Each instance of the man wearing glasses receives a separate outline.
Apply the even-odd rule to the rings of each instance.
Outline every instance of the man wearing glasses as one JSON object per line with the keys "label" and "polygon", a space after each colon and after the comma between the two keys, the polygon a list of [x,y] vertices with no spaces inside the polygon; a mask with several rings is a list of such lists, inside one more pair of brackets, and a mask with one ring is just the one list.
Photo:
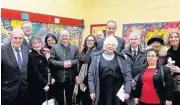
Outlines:
{"label": "man wearing glasses", "polygon": [[26,21],[21,25],[21,29],[23,30],[25,36],[24,37],[23,45],[27,46],[28,48],[29,46],[29,39],[32,35],[32,23],[28,21]]}

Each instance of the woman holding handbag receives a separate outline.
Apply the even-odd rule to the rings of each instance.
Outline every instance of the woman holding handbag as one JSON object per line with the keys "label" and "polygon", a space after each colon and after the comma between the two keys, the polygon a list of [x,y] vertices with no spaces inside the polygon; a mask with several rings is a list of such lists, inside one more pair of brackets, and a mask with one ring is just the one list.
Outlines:
{"label": "woman holding handbag", "polygon": [[28,100],[29,100],[28,104],[31,105],[42,105],[42,104],[46,99],[46,91],[47,93],[49,89],[50,79],[50,73],[48,65],[48,62],[42,50],[42,42],[41,38],[37,36],[33,36],[30,40],[30,46],[32,51],[29,53],[28,68],[27,67],[28,71],[27,75],[28,77]]}
{"label": "woman holding handbag", "polygon": [[80,55],[79,62],[79,66],[80,70],[79,74],[78,78],[79,76],[79,81],[77,80],[78,85],[79,83],[79,89],[78,96],[76,97],[80,98],[77,100],[82,101],[82,105],[92,105],[92,101],[89,94],[90,94],[89,92],[88,79],[88,75],[87,75],[89,67],[91,60],[92,53],[96,51],[97,41],[95,37],[96,36],[90,35],[88,35],[85,40],[84,43],[84,47]]}

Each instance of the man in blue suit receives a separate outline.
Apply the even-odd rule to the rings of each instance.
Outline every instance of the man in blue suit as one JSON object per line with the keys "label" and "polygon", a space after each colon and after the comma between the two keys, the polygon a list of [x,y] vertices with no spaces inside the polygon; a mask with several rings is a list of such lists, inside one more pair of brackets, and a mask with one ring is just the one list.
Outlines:
{"label": "man in blue suit", "polygon": [[99,40],[98,39],[97,46],[97,50],[102,50],[103,48],[103,43],[105,39],[107,37],[112,35],[116,38],[118,42],[118,46],[116,50],[119,52],[121,52],[124,48],[125,43],[124,39],[121,38],[117,36],[115,36],[115,33],[117,29],[117,25],[115,21],[108,21],[106,27],[106,37],[104,37],[105,38],[103,38]]}
{"label": "man in blue suit", "polygon": [[22,30],[18,28],[15,28],[11,33],[11,39],[10,43],[4,44],[6,45],[1,46],[1,89],[2,95],[1,97],[2,105],[24,105],[24,96],[26,92],[27,88],[27,72],[28,54],[28,49],[26,46],[22,45],[24,38],[24,34]]}

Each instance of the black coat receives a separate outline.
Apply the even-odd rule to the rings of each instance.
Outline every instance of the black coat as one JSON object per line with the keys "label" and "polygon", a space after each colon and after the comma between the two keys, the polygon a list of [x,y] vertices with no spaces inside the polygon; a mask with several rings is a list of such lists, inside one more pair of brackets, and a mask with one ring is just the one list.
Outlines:
{"label": "black coat", "polygon": [[[167,53],[167,59],[170,57],[173,59],[171,60],[175,60],[175,65],[179,67],[180,69],[180,44],[177,50],[173,50],[173,47],[170,48]],[[180,88],[180,73],[173,73],[174,79],[174,90],[178,92],[180,92],[179,89],[180,91],[179,86]],[[167,62],[167,60],[165,61]]]}
{"label": "black coat", "polygon": [[[174,59],[175,61],[175,65],[179,67],[180,67],[180,44],[177,50],[173,50],[173,47],[171,47],[167,52],[167,58],[168,60],[168,57],[171,57],[173,61]],[[167,63],[167,59],[166,61]]]}
{"label": "black coat", "polygon": [[2,95],[1,100],[4,101],[11,101],[15,100],[18,93],[20,93],[22,97],[23,97],[27,89],[27,72],[28,54],[28,48],[26,48],[23,44],[21,48],[22,54],[23,64],[20,70],[20,67],[19,67],[12,49],[11,43],[8,43],[8,44],[1,46],[1,91]]}
{"label": "black coat", "polygon": [[142,63],[143,65],[146,61],[146,56],[145,51],[140,45],[138,48],[138,53],[136,57],[134,59],[131,49],[130,45],[129,47],[123,50],[123,54],[124,52],[127,56],[127,60],[126,58],[128,64],[130,65],[131,69],[132,78],[136,81],[138,81],[139,75],[139,73],[141,72],[140,69],[141,71],[143,66]]}
{"label": "black coat", "polygon": [[31,103],[31,105],[41,105],[44,100],[45,102],[46,97],[45,92],[43,88],[48,84],[48,73],[49,69],[48,66],[48,62],[46,58],[42,52],[42,55],[37,52],[34,50],[33,49],[31,53],[30,51],[28,65],[28,89],[29,103]]}
{"label": "black coat", "polygon": [[[164,78],[165,86],[164,88],[162,76],[160,68],[160,66],[157,66],[153,76],[153,81],[155,89],[156,92],[159,97],[161,103],[163,103],[167,100],[171,101],[173,96],[173,76],[172,78],[170,68],[166,67],[167,66],[162,66],[163,68],[164,74]],[[140,98],[141,96],[141,92],[143,84],[142,79],[143,75],[145,72],[147,68],[147,66],[145,66],[142,70],[142,72],[140,74],[139,79],[137,83],[136,92],[135,96],[136,98]]]}

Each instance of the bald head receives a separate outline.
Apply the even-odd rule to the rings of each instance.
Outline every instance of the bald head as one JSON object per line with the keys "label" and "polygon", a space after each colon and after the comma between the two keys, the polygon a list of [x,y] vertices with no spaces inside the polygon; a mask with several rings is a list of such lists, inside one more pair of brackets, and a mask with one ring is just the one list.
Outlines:
{"label": "bald head", "polygon": [[61,31],[60,32],[60,39],[62,44],[68,45],[69,44],[70,36],[68,31],[67,30],[63,30]]}
{"label": "bald head", "polygon": [[69,35],[69,32],[66,30],[61,30],[60,33],[60,35],[65,35],[63,34]]}
{"label": "bald head", "polygon": [[15,28],[10,32],[11,38],[14,36],[18,36],[16,35],[23,37],[24,39],[24,33],[21,28]]}
{"label": "bald head", "polygon": [[12,47],[17,48],[21,47],[22,44],[24,39],[24,34],[22,30],[20,29],[22,28],[17,28],[13,29],[13,31],[11,33],[11,43]]}

